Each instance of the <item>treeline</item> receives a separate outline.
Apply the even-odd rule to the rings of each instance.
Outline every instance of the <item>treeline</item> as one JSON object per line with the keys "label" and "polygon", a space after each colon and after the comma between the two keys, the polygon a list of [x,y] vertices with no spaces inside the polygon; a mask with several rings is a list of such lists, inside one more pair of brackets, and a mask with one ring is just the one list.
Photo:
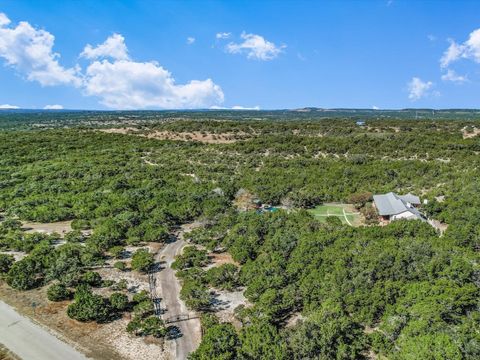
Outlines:
{"label": "treeline", "polygon": [[[440,237],[430,225],[417,221],[398,221],[384,227],[351,228],[332,221],[322,226],[306,212],[291,213],[277,212],[264,214],[248,213],[230,215],[216,224],[192,234],[192,240],[213,248],[226,247],[236,261],[241,263],[238,281],[246,287],[245,296],[255,305],[236,309],[236,316],[244,326],[238,331],[228,324],[219,324],[208,328],[202,344],[191,359],[223,358],[232,359],[287,359],[336,358],[353,359],[362,358],[369,351],[394,359],[416,358],[429,359],[476,359],[480,354],[479,318],[478,253],[447,236]],[[304,320],[295,326],[284,326],[301,313]]]}

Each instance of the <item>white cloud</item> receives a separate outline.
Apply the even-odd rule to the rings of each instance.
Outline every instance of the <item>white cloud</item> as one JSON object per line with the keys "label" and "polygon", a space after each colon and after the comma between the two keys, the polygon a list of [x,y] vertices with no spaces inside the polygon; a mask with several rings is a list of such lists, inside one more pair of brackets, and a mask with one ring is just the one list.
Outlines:
{"label": "white cloud", "polygon": [[0,57],[4,59],[7,65],[13,68],[21,74],[25,75],[29,81],[37,81],[43,86],[48,86],[64,84],[71,84],[78,86],[81,81],[78,75],[78,69],[67,69],[61,66],[58,61],[60,55],[53,52],[54,36],[45,30],[36,29],[27,22],[21,22],[15,27],[7,27],[11,22],[5,14],[0,13]]}
{"label": "white cloud", "polygon": [[63,106],[58,104],[54,104],[52,105],[48,105],[44,106],[44,108],[42,109],[49,110],[62,110],[63,108]]}
{"label": "white cloud", "polygon": [[408,96],[410,100],[415,101],[427,95],[433,84],[430,80],[425,82],[421,80],[421,79],[417,77],[413,77],[409,83],[408,84],[409,96]]}
{"label": "white cloud", "polygon": [[[88,57],[109,57],[113,59],[101,59],[93,61],[87,66],[84,78],[84,94],[99,97],[101,103],[110,108],[123,109],[154,108],[202,108],[223,102],[224,95],[220,87],[210,79],[202,81],[193,80],[183,85],[177,85],[171,74],[156,62],[137,62],[127,58],[128,50],[121,35],[115,34],[115,41],[111,41],[111,36],[105,43],[90,49]],[[113,51],[114,55],[106,50],[118,48],[122,51]],[[110,43],[116,46],[105,46]]]}
{"label": "white cloud", "polygon": [[119,109],[156,108],[205,108],[215,104],[223,102],[224,96],[221,88],[210,79],[202,81],[193,80],[184,85],[177,85],[170,72],[166,70],[155,62],[138,62],[127,60],[119,60],[112,62],[105,60],[92,62],[87,69],[85,79],[85,95],[100,97],[101,103],[108,107]]}
{"label": "white cloud", "polygon": [[229,32],[221,32],[216,34],[216,39],[226,39],[230,37],[231,35],[231,33]]}
{"label": "white cloud", "polygon": [[129,57],[124,37],[119,34],[113,34],[103,43],[94,47],[90,45],[86,46],[80,55],[90,61],[84,71],[78,66],[74,69],[65,69],[58,62],[59,55],[52,52],[54,36],[46,31],[34,29],[28,22],[20,22],[16,28],[4,27],[10,23],[6,15],[1,14],[0,19],[0,57],[4,58],[9,66],[26,75],[28,80],[37,81],[43,85],[50,85],[69,84],[81,89],[84,95],[98,97],[100,102],[108,107],[118,109],[167,108],[205,108],[223,103],[224,95],[222,89],[210,79],[201,81],[193,80],[185,84],[176,84],[173,76],[156,62],[136,62]]}
{"label": "white cloud", "polygon": [[278,46],[273,43],[268,41],[263,37],[259,35],[253,34],[246,34],[245,32],[241,34],[241,37],[244,41],[241,43],[236,43],[230,42],[226,47],[227,52],[234,54],[241,53],[247,53],[247,58],[266,61],[271,60],[277,57],[282,51],[287,46],[285,45]]}
{"label": "white cloud", "polygon": [[372,107],[373,110],[379,110],[380,108],[374,105]]}
{"label": "white cloud", "polygon": [[246,107],[238,105],[236,105],[231,108],[233,110],[260,110],[260,107],[258,105],[254,107]]}
{"label": "white cloud", "polygon": [[14,105],[6,104],[2,104],[1,106],[0,104],[0,109],[4,109],[2,110],[9,109],[19,109],[20,107]]}
{"label": "white cloud", "polygon": [[444,53],[440,59],[441,67],[444,68],[456,61],[462,58],[472,60],[480,64],[480,29],[476,29],[470,33],[469,37],[463,44],[459,44],[452,40],[450,40],[450,45]]}
{"label": "white cloud", "polygon": [[9,25],[11,21],[10,20],[6,15],[7,14],[1,13],[0,14],[0,26],[4,26]]}
{"label": "white cloud", "polygon": [[95,47],[89,44],[86,45],[83,52],[79,55],[88,59],[109,58],[120,60],[125,60],[129,58],[127,48],[125,44],[124,38],[121,34],[114,33],[112,36],[108,37],[105,42]]}
{"label": "white cloud", "polygon": [[461,57],[463,56],[464,50],[465,50],[463,45],[458,44],[452,40],[450,40],[450,45],[446,51],[443,54],[440,60],[440,64],[442,68],[445,68],[453,62],[457,60]]}
{"label": "white cloud", "polygon": [[190,45],[194,43],[196,39],[193,37],[187,37],[187,41],[186,39],[188,45]]}
{"label": "white cloud", "polygon": [[441,76],[441,79],[444,81],[449,81],[458,83],[462,83],[468,80],[466,76],[464,76],[457,74],[454,70],[448,69],[446,73]]}

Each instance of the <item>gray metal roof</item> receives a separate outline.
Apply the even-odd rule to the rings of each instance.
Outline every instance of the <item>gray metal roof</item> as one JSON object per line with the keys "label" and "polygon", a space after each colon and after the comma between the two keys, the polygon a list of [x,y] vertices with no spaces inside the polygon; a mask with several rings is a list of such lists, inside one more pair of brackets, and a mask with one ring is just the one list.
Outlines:
{"label": "gray metal roof", "polygon": [[404,212],[408,210],[405,203],[400,199],[396,197],[394,193],[390,192],[390,193],[379,195],[374,195],[373,197],[377,210],[380,215],[395,215]]}
{"label": "gray metal roof", "polygon": [[420,199],[419,197],[414,195],[410,193],[409,193],[405,195],[395,195],[402,200],[411,204],[418,205],[420,205],[421,204]]}
{"label": "gray metal roof", "polygon": [[422,214],[418,210],[413,207],[408,206],[408,203],[413,204],[420,204],[420,199],[416,196],[409,193],[409,194],[402,196],[397,195],[392,192],[388,192],[390,193],[379,195],[375,195],[373,196],[376,208],[379,214],[383,216],[387,216],[396,215],[408,211],[412,213],[421,219],[423,218]]}

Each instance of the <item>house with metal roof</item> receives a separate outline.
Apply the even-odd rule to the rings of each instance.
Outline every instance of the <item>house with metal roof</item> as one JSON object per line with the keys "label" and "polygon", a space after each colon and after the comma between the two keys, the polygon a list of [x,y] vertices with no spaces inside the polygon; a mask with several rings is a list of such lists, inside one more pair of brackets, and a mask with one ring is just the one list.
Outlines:
{"label": "house with metal roof", "polygon": [[419,197],[409,193],[405,195],[398,195],[392,192],[386,194],[376,195],[373,196],[375,207],[382,220],[389,221],[404,219],[417,219],[422,221],[426,221],[425,216],[419,212],[417,208],[421,203]]}

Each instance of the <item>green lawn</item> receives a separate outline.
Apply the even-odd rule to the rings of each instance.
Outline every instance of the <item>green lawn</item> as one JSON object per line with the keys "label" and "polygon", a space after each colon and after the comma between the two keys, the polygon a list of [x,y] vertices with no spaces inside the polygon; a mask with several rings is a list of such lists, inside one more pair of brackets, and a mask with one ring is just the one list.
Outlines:
{"label": "green lawn", "polygon": [[357,226],[361,224],[361,218],[359,213],[355,211],[351,205],[345,204],[323,204],[309,210],[319,221],[324,222],[328,216],[334,216],[339,217],[343,224],[348,224],[353,226]]}

